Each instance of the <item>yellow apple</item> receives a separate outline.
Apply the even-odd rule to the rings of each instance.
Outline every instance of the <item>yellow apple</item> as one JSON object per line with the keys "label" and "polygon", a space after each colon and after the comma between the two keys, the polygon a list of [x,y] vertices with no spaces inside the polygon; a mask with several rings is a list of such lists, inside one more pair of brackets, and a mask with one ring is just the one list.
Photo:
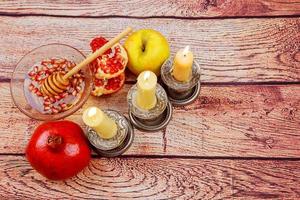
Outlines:
{"label": "yellow apple", "polygon": [[170,54],[170,50],[169,45],[166,39],[162,34],[157,31],[150,29],[143,29],[135,32],[128,37],[125,42],[124,46],[127,52],[128,56],[128,67],[130,71],[137,75],[145,70],[149,70],[153,72],[157,75],[161,74],[160,73],[160,67],[169,56]]}

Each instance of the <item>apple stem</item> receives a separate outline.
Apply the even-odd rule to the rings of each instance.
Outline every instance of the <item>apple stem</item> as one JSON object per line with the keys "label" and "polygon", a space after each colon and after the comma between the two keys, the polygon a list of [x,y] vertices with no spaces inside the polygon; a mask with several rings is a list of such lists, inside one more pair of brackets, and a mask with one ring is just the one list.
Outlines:
{"label": "apple stem", "polygon": [[50,135],[49,137],[48,135],[47,143],[48,147],[50,147],[52,149],[56,149],[62,144],[63,140],[61,136],[59,135]]}

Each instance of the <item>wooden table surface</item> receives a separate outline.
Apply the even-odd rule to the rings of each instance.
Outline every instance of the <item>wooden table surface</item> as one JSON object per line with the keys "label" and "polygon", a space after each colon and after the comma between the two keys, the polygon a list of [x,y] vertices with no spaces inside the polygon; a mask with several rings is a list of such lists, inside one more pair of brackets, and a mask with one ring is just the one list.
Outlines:
{"label": "wooden table surface", "polygon": [[[251,199],[300,199],[300,17],[300,0],[203,0],[183,1],[170,0],[156,1],[143,0],[77,1],[49,1],[45,3],[35,0],[29,1],[0,1],[0,124],[0,199]],[[136,29],[145,28],[153,28],[163,33],[168,39],[173,53],[188,44],[192,46],[195,56],[201,63],[201,95],[192,105],[175,108],[172,121],[164,130],[152,133],[137,131],[132,147],[123,155],[118,158],[107,159],[94,155],[90,165],[75,177],[65,181],[49,181],[34,171],[24,157],[24,149],[34,129],[40,122],[31,119],[22,114],[12,102],[9,89],[10,76],[13,68],[21,57],[32,49],[41,45],[55,42],[68,44],[77,48],[86,54],[90,53],[89,44],[91,38],[100,35],[110,38],[129,25]],[[90,98],[85,106],[92,105],[119,110],[127,116],[126,93],[135,81],[129,76],[124,87],[120,92],[108,97]],[[74,115],[68,118],[82,124],[80,117],[82,109]]]}

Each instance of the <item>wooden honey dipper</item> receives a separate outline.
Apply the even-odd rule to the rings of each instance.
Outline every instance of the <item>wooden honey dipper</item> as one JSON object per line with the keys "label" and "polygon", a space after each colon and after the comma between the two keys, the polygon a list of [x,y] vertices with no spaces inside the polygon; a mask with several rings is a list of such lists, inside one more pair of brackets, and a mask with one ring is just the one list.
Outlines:
{"label": "wooden honey dipper", "polygon": [[69,79],[72,75],[76,74],[79,70],[93,61],[98,57],[100,56],[118,42],[132,31],[132,27],[128,27],[124,30],[118,35],[109,41],[107,43],[90,55],[80,63],[73,68],[66,74],[64,76],[64,74],[60,72],[52,74],[43,81],[41,88],[41,92],[45,95],[50,96],[54,96],[64,92],[67,88],[68,87],[70,82]]}

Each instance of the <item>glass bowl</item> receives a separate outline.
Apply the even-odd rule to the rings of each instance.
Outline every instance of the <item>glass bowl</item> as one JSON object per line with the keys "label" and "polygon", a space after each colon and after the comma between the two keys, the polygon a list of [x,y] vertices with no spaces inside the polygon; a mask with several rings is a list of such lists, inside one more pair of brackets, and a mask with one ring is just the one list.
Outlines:
{"label": "glass bowl", "polygon": [[32,67],[36,63],[48,58],[60,57],[78,63],[85,59],[85,55],[75,48],[68,45],[62,44],[47,44],[34,49],[25,55],[17,64],[12,74],[10,88],[13,101],[20,111],[29,117],[38,120],[49,121],[54,120],[58,120],[70,116],[80,108],[81,108],[88,98],[92,89],[93,81],[93,76],[89,66],[84,67],[82,70],[85,78],[84,81],[85,85],[82,93],[77,102],[68,110],[55,114],[48,114],[42,113],[37,110],[30,105],[27,100],[25,95],[24,88],[24,83],[26,75]]}

